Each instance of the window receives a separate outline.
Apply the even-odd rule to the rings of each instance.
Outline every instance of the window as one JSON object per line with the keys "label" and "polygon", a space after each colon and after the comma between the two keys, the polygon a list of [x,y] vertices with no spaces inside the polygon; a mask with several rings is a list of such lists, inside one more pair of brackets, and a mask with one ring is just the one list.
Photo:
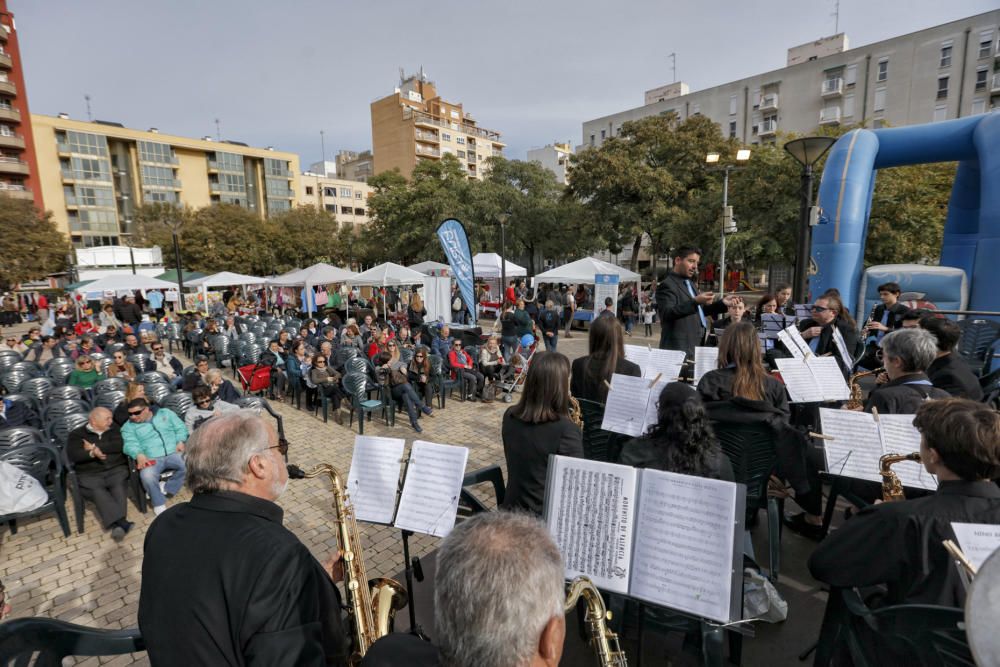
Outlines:
{"label": "window", "polygon": [[942,105],[939,105],[935,107],[933,115],[933,121],[936,122],[946,120],[947,116],[946,106]]}
{"label": "window", "polygon": [[65,134],[65,142],[70,152],[93,155],[107,155],[108,153],[106,137],[88,133],[70,131]]}
{"label": "window", "polygon": [[349,215],[353,214],[353,208],[349,206],[342,206],[341,209],[341,213],[344,214]]}
{"label": "window", "polygon": [[982,114],[986,112],[986,99],[975,99],[972,104],[971,111],[972,115]]}
{"label": "window", "polygon": [[465,145],[466,141],[465,137],[459,136],[457,137],[456,138],[456,143],[461,145]]}
{"label": "window", "polygon": [[594,146],[595,144],[595,136],[594,134],[590,134],[589,141],[590,146]]}
{"label": "window", "polygon": [[696,103],[692,105],[691,110],[691,114],[694,115],[700,115],[700,104]]}
{"label": "window", "polygon": [[160,190],[156,191],[143,189],[143,201],[146,203],[170,203],[175,204],[178,202],[177,193],[172,191]]}
{"label": "window", "polygon": [[602,141],[606,138],[606,130],[603,130],[602,128],[600,135],[601,133],[601,137]]}
{"label": "window", "polygon": [[275,214],[291,210],[291,202],[283,199],[274,200],[268,199],[267,206],[268,214]]}
{"label": "window", "polygon": [[458,150],[457,153],[457,157],[460,158],[465,158],[466,156],[466,152],[462,150]]}
{"label": "window", "polygon": [[348,187],[340,187],[340,196],[343,198],[352,198],[352,188]]}
{"label": "window", "polygon": [[734,116],[737,112],[738,104],[738,99],[737,95],[731,95],[729,101],[729,114]]}
{"label": "window", "polygon": [[288,198],[292,197],[292,192],[289,186],[289,182],[285,179],[281,178],[265,177],[265,185],[266,193],[269,199],[273,197]]}
{"label": "window", "polygon": [[222,171],[228,171],[242,173],[244,172],[244,167],[243,156],[236,154],[221,152],[215,152],[214,159],[210,157],[210,166]]}
{"label": "window", "polygon": [[450,141],[452,140],[452,136],[448,133],[442,132],[441,135],[441,140],[444,141]]}
{"label": "window", "polygon": [[111,181],[110,168],[109,162],[105,159],[72,157],[72,167],[76,177],[85,180]]}
{"label": "window", "polygon": [[886,88],[879,88],[875,90],[874,96],[873,111],[876,112],[884,112],[886,105]]}
{"label": "window", "polygon": [[993,35],[992,31],[985,31],[980,34],[980,38],[978,54],[978,58],[989,58],[992,54]]}
{"label": "window", "polygon": [[308,195],[312,195],[314,194],[314,190],[313,186],[306,186],[305,189],[305,194]]}
{"label": "window", "polygon": [[737,125],[736,121],[729,121],[729,138],[736,138]]}
{"label": "window", "polygon": [[354,214],[360,216],[364,216],[365,214],[365,209],[361,208],[355,208],[354,210]]}
{"label": "window", "polygon": [[330,187],[324,187],[323,190],[323,195],[327,197],[336,197],[337,193],[336,188]]}
{"label": "window", "polygon": [[138,141],[139,161],[166,164],[172,164],[176,163],[170,145],[156,142]]}
{"label": "window", "polygon": [[946,68],[951,66],[952,56],[952,47],[950,43],[946,43],[945,45],[942,45],[940,53],[940,59],[939,68]]}
{"label": "window", "polygon": [[981,67],[976,70],[975,89],[977,91],[981,91],[986,89],[988,76],[988,69],[985,67]]}
{"label": "window", "polygon": [[883,59],[878,62],[877,69],[876,82],[883,82],[887,80],[889,63],[888,59]]}
{"label": "window", "polygon": [[949,77],[945,76],[946,77],[939,77],[938,81],[936,99],[942,99],[947,98],[948,94],[948,89]]}
{"label": "window", "polygon": [[857,73],[857,65],[848,65],[845,70],[845,85],[849,87],[856,85]]}
{"label": "window", "polygon": [[166,188],[173,188],[175,185],[174,172],[172,168],[166,167],[155,166],[147,164],[141,164],[141,174],[143,187]]}
{"label": "window", "polygon": [[337,206],[333,204],[326,204],[325,206],[325,210],[329,212],[336,213],[337,209]]}
{"label": "window", "polygon": [[270,158],[264,158],[264,171],[266,176],[274,176],[290,178],[291,174],[288,168],[288,161]]}
{"label": "window", "polygon": [[77,186],[75,194],[77,203],[80,206],[107,208],[113,209],[116,207],[113,189],[109,187],[101,187]]}
{"label": "window", "polygon": [[245,193],[246,189],[245,177],[241,174],[234,174],[224,173],[218,175],[218,181],[209,186],[220,192],[240,193],[241,194]]}
{"label": "window", "polygon": [[451,110],[450,115],[453,118],[459,118],[460,116],[459,112],[455,110]]}
{"label": "window", "polygon": [[361,200],[359,199],[363,199],[363,194],[361,190],[357,190],[356,192],[355,190],[355,198]]}
{"label": "window", "polygon": [[843,99],[843,107],[842,112],[843,116],[849,118],[853,116],[854,112],[854,108],[855,96],[852,94],[846,95]]}

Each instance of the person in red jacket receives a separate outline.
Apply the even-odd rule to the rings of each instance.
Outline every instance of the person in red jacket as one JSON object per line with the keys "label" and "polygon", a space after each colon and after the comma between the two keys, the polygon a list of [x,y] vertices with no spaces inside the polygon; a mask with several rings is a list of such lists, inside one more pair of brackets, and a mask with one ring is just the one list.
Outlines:
{"label": "person in red jacket", "polygon": [[463,348],[461,340],[453,340],[452,349],[448,355],[449,361],[452,371],[452,379],[458,378],[461,383],[463,397],[474,400],[477,396],[485,402],[483,391],[485,380],[484,375],[475,368],[475,364],[470,356]]}

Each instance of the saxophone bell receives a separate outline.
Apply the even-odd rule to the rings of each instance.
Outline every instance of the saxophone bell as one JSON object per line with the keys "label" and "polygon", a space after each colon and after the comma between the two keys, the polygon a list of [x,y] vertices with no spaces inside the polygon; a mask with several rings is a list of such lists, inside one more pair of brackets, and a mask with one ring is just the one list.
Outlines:
{"label": "saxophone bell", "polygon": [[850,399],[844,404],[844,409],[859,411],[863,409],[862,390],[858,381],[862,377],[877,375],[885,371],[884,367],[880,367],[870,371],[864,371],[852,374],[848,381],[850,392]]}
{"label": "saxophone bell", "polygon": [[601,593],[588,577],[578,576],[569,585],[563,611],[568,613],[574,609],[580,597],[584,598],[587,608],[585,621],[590,635],[591,645],[598,655],[602,667],[627,667],[626,655],[620,647],[617,635],[608,628],[608,623],[611,619],[611,613],[606,609]]}
{"label": "saxophone bell", "polygon": [[571,395],[569,397],[569,418],[578,428],[582,429],[583,427],[582,410],[579,401]]}
{"label": "saxophone bell", "polygon": [[882,496],[883,502],[893,502],[905,500],[905,496],[902,484],[898,476],[891,470],[891,466],[896,463],[902,461],[910,461],[921,462],[921,455],[917,452],[913,452],[908,454],[887,454],[880,457],[879,464],[879,472],[882,478]]}

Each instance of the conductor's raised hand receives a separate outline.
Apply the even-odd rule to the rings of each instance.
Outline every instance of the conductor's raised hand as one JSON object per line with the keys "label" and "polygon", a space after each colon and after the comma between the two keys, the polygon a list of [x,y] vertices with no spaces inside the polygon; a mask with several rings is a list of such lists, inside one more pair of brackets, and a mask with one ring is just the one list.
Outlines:
{"label": "conductor's raised hand", "polygon": [[709,305],[714,301],[715,297],[714,292],[705,292],[695,296],[695,301],[700,305]]}

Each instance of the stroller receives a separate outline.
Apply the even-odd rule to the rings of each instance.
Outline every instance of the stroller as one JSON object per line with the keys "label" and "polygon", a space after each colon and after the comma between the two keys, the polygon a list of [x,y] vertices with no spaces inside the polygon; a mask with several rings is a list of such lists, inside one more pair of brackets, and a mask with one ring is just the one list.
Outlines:
{"label": "stroller", "polygon": [[524,384],[531,361],[538,347],[538,340],[533,336],[527,333],[522,339],[507,368],[497,381],[494,386],[503,396],[502,400],[507,403],[511,403],[513,399],[513,393]]}

